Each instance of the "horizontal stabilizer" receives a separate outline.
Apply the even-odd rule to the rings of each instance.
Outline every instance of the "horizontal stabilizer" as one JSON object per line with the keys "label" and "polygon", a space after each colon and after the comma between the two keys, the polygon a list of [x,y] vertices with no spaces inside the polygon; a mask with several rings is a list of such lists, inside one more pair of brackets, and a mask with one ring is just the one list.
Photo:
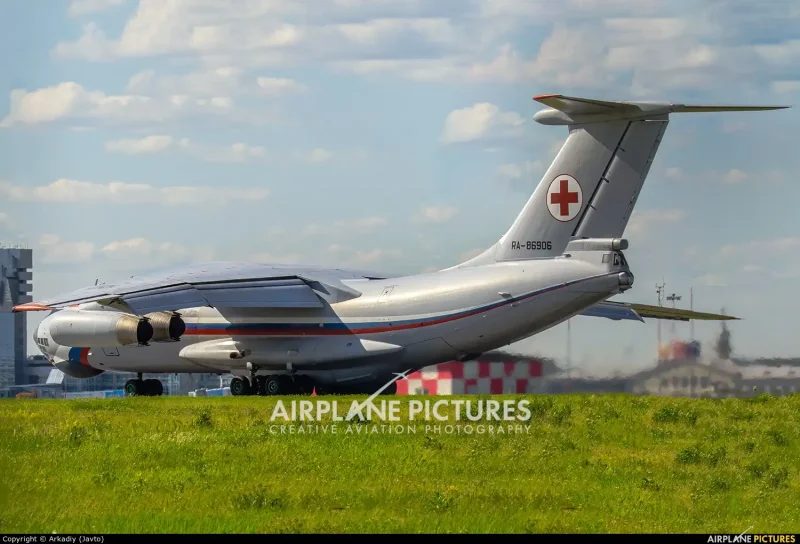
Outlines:
{"label": "horizontal stabilizer", "polygon": [[534,96],[534,100],[549,107],[536,113],[533,118],[542,124],[551,125],[582,124],[634,118],[656,118],[673,113],[757,111],[784,109],[792,106],[776,105],[687,105],[678,103],[659,101],[607,101],[556,94]]}
{"label": "horizontal stabilizer", "polygon": [[644,322],[644,318],[679,321],[706,320],[716,321],[731,320],[739,320],[740,318],[719,314],[700,312],[689,310],[652,305],[606,301],[589,308],[579,315],[591,317],[602,317],[614,320],[634,320]]}
{"label": "horizontal stabilizer", "polygon": [[661,306],[630,303],[630,307],[642,317],[647,318],[683,321],[699,320],[714,321],[739,320],[739,318],[722,314],[716,314],[676,308],[666,308]]}
{"label": "horizontal stabilizer", "polygon": [[745,105],[673,105],[673,112],[723,112],[746,111],[764,111],[790,108],[792,106],[767,106]]}

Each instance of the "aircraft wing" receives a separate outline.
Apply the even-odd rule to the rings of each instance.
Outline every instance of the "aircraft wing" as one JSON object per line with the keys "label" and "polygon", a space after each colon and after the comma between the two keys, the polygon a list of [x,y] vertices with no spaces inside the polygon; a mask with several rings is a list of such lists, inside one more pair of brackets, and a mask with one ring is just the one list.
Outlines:
{"label": "aircraft wing", "polygon": [[739,318],[725,315],[701,312],[683,309],[641,304],[610,301],[604,301],[589,308],[580,315],[592,317],[602,317],[614,320],[635,320],[643,322],[645,318],[680,321],[703,320],[738,320]]}
{"label": "aircraft wing", "polygon": [[119,283],[95,285],[58,296],[14,307],[13,312],[55,310],[90,302],[122,305],[139,315],[157,311],[174,311],[184,308],[204,306],[231,308],[322,308],[325,300],[331,303],[358,297],[362,293],[343,282],[349,280],[383,279],[390,276],[350,270],[228,262],[217,262],[191,266],[150,276],[134,277]]}

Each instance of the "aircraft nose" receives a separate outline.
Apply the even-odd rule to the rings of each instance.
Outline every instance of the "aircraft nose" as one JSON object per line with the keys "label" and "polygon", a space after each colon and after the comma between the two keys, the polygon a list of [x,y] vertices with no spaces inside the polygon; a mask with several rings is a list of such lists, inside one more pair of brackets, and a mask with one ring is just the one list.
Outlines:
{"label": "aircraft nose", "polygon": [[46,354],[45,349],[42,343],[40,331],[42,327],[41,321],[34,330],[33,335],[33,339],[39,350]]}

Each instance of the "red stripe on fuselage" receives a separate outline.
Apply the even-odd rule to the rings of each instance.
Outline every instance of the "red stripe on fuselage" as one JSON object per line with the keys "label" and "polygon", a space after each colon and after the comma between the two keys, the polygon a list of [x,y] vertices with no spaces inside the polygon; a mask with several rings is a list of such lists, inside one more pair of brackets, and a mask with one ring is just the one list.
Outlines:
{"label": "red stripe on fuselage", "polygon": [[411,323],[364,328],[358,328],[355,322],[356,328],[344,329],[314,329],[314,324],[309,323],[307,329],[299,330],[271,329],[267,327],[260,329],[237,329],[231,324],[223,325],[219,328],[200,329],[190,328],[186,330],[185,335],[208,336],[328,336],[373,334],[394,331],[414,329],[442,324],[492,311],[511,304],[590,280],[596,279],[614,274],[603,274],[596,276],[587,277],[548,287],[525,295],[515,299],[510,299],[468,312]]}

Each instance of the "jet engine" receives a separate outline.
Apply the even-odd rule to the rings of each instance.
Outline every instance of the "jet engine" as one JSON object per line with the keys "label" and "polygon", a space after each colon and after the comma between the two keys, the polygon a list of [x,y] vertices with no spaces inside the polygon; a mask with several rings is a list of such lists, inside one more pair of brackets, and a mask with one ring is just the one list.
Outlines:
{"label": "jet engine", "polygon": [[63,346],[115,347],[136,344],[144,344],[150,341],[154,335],[154,328],[147,319],[126,313],[105,311],[86,311],[76,310],[58,312],[49,317],[49,333],[54,342]]}
{"label": "jet engine", "polygon": [[144,316],[150,323],[153,328],[153,332],[152,341],[156,342],[171,341],[178,341],[187,328],[184,321],[178,314],[167,312],[154,312]]}

